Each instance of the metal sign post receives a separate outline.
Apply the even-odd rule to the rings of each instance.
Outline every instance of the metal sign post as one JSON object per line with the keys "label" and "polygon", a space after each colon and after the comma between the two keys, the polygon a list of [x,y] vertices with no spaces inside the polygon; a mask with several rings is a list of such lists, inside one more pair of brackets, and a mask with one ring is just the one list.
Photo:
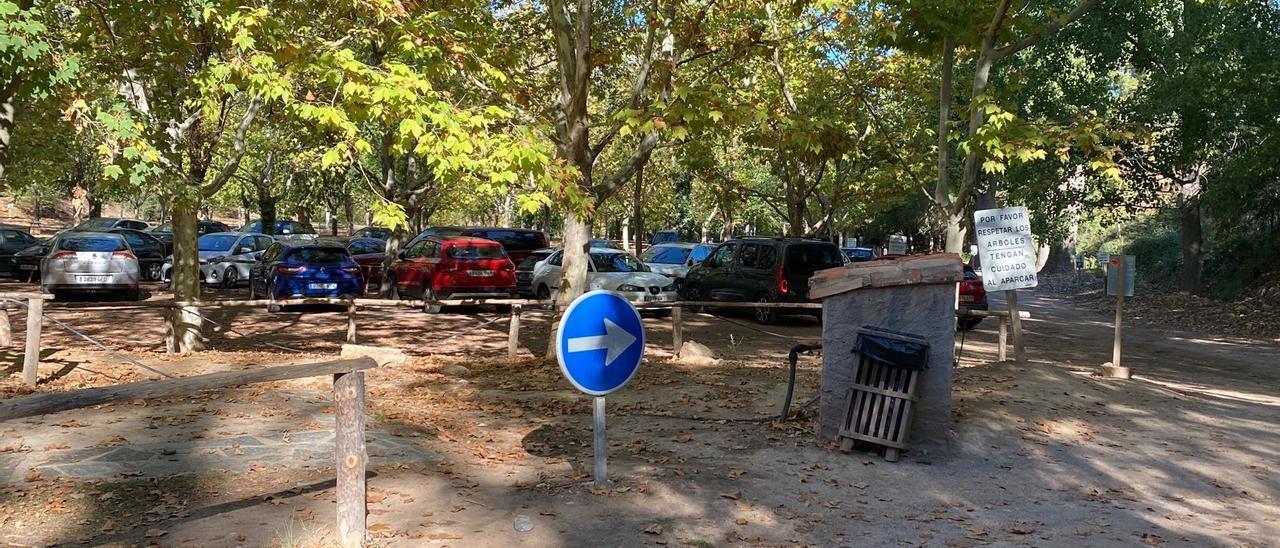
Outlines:
{"label": "metal sign post", "polygon": [[607,450],[606,427],[606,397],[597,395],[594,399],[593,425],[594,457],[594,485],[598,488],[608,488],[607,471]]}
{"label": "metal sign post", "polygon": [[1117,297],[1114,327],[1113,353],[1111,362],[1105,364],[1101,367],[1100,376],[1125,379],[1131,378],[1131,370],[1121,365],[1122,343],[1122,320],[1125,297],[1133,295],[1136,272],[1136,262],[1134,256],[1119,255],[1108,261],[1107,293]]}
{"label": "metal sign post", "polygon": [[645,349],[643,324],[638,311],[627,299],[611,291],[598,290],[584,294],[573,301],[565,311],[556,334],[557,359],[563,374],[575,388],[594,397],[593,406],[594,483],[597,488],[608,487],[607,464],[606,401],[604,396],[621,388],[636,374]]}

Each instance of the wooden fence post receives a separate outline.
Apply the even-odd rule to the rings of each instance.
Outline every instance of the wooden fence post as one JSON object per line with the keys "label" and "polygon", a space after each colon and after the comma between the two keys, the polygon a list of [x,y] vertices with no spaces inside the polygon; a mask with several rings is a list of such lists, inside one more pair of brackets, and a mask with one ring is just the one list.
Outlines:
{"label": "wooden fence post", "polygon": [[681,349],[683,341],[682,326],[682,307],[675,304],[672,308],[672,315],[673,349],[673,354],[678,355]]}
{"label": "wooden fence post", "polygon": [[0,347],[4,348],[8,348],[12,346],[12,331],[8,311],[9,306],[8,301],[0,301]]}
{"label": "wooden fence post", "polygon": [[345,548],[356,548],[362,545],[366,534],[367,512],[366,471],[367,457],[365,445],[364,382],[363,371],[334,374],[335,426],[335,454],[337,506],[337,523],[338,543]]}
{"label": "wooden fence post", "polygon": [[518,353],[519,340],[520,322],[522,311],[522,306],[518,304],[511,305],[509,328],[508,347],[508,357],[513,359],[517,357]]}
{"label": "wooden fence post", "polygon": [[23,373],[24,383],[30,387],[36,386],[38,375],[39,352],[43,312],[43,298],[29,298],[28,305],[27,326],[25,352],[23,366]]}
{"label": "wooden fence post", "polygon": [[346,342],[350,344],[357,344],[356,325],[357,307],[354,300],[348,301],[348,307],[347,314],[348,318],[346,338]]}

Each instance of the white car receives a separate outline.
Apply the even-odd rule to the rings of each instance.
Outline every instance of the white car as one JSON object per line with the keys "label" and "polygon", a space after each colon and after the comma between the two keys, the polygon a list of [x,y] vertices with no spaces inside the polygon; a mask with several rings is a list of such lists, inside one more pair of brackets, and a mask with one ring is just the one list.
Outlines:
{"label": "white car", "polygon": [[[601,289],[617,292],[634,303],[672,302],[678,300],[677,289],[673,278],[652,272],[632,254],[618,249],[595,247],[590,249],[590,258],[585,291]],[[538,299],[554,299],[557,293],[562,271],[563,250],[559,250],[535,266],[532,286]]]}
{"label": "white car", "polygon": [[[201,235],[197,241],[202,282],[209,284],[217,284],[228,289],[248,280],[249,271],[260,255],[274,242],[274,238],[265,235],[234,232],[220,232]],[[169,257],[162,267],[162,279],[171,282],[172,257]]]}

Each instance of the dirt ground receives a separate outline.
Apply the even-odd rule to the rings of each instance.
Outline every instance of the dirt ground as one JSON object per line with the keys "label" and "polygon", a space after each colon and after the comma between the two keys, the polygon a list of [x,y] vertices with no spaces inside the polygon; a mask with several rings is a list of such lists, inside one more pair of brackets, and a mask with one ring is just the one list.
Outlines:
{"label": "dirt ground", "polygon": [[[648,357],[629,387],[609,397],[610,490],[591,488],[590,400],[572,389],[552,362],[542,361],[549,319],[526,315],[519,360],[506,360],[506,314],[475,308],[431,316],[409,308],[361,312],[359,342],[400,347],[412,356],[410,363],[368,372],[372,546],[909,545],[1180,545],[1269,546],[1280,536],[1280,435],[1280,347],[1269,341],[1216,337],[1142,326],[1126,330],[1125,362],[1138,376],[1127,382],[1089,376],[1111,354],[1110,319],[1058,297],[1027,294],[1028,364],[995,363],[995,326],[987,322],[965,336],[954,392],[954,427],[949,452],[913,454],[894,464],[866,451],[845,455],[814,436],[816,408],[802,406],[817,395],[820,358],[801,358],[796,399],[801,414],[786,422],[767,420],[779,411],[786,384],[785,356],[792,344],[820,337],[818,321],[800,316],[762,331],[744,316],[693,316],[684,337],[707,344],[724,359],[716,366],[691,366],[670,361],[670,321],[646,318]],[[324,453],[332,426],[331,388],[319,378],[90,408],[0,424],[0,461],[9,475],[0,479],[0,540],[14,545],[307,546],[329,544],[334,512],[332,455]],[[320,308],[269,314],[260,309],[209,310],[209,318],[231,326],[210,333],[209,351],[185,357],[163,355],[159,309],[51,303],[49,315],[153,367],[177,375],[326,359],[336,355],[345,334],[345,313]],[[38,393],[152,378],[143,372],[46,322]],[[0,397],[21,396],[21,349],[0,350]],[[11,310],[17,341],[23,336],[21,317]],[[532,521],[531,531],[516,531],[518,517]]]}

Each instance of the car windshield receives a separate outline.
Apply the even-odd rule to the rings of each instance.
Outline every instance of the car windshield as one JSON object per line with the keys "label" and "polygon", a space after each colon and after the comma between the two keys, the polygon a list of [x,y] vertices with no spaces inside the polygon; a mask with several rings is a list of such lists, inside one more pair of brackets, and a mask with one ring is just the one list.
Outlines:
{"label": "car windshield", "polygon": [[346,262],[349,258],[349,254],[345,249],[324,247],[318,248],[302,248],[294,250],[289,256],[289,259],[296,262],[307,263],[332,264]]}
{"label": "car windshield", "polygon": [[81,252],[103,252],[126,251],[128,248],[123,238],[119,237],[103,236],[97,235],[93,236],[65,236],[60,239],[58,245],[58,250]]}
{"label": "car windshield", "polygon": [[643,261],[647,263],[668,264],[682,264],[688,259],[692,250],[688,248],[673,246],[655,246],[648,249],[644,254]]}
{"label": "car windshield", "polygon": [[99,219],[92,219],[84,222],[76,226],[74,230],[81,231],[90,231],[103,230],[111,228],[115,225],[116,219],[101,218]]}
{"label": "car windshield", "polygon": [[390,236],[390,230],[386,228],[376,227],[366,227],[356,232],[356,236],[386,239]]}
{"label": "car windshield", "polygon": [[225,251],[230,249],[238,239],[238,236],[230,235],[216,235],[208,235],[200,237],[197,242],[199,251]]}
{"label": "car windshield", "polygon": [[844,264],[839,248],[832,244],[812,243],[814,244],[797,244],[789,246],[787,250],[786,265],[796,273],[811,274],[819,270],[841,266]]}
{"label": "car windshield", "polygon": [[172,232],[172,222],[166,222],[150,229],[151,232]]}
{"label": "car windshield", "polygon": [[491,259],[506,258],[506,254],[503,248],[499,246],[489,245],[456,245],[449,248],[448,252],[450,257],[456,259]]}
{"label": "car windshield", "polygon": [[593,266],[596,272],[600,273],[615,272],[647,272],[648,268],[634,256],[628,253],[591,253],[590,255]]}

